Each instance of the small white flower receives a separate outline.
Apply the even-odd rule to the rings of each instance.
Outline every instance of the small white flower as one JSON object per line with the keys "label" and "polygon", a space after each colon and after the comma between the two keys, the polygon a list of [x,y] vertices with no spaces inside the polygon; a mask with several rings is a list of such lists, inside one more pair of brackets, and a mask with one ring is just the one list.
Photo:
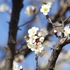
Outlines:
{"label": "small white flower", "polygon": [[34,45],[34,47],[30,49],[33,51],[35,51],[35,53],[41,52],[39,53],[41,53],[44,48],[44,47],[41,46],[43,45]]}
{"label": "small white flower", "polygon": [[70,26],[65,26],[64,29],[64,35],[66,36],[70,36]]}
{"label": "small white flower", "polygon": [[28,48],[31,48],[29,49],[33,48],[33,44],[29,42],[27,44]]}
{"label": "small white flower", "polygon": [[47,15],[50,10],[50,5],[46,4],[43,4],[40,10],[40,12],[41,12],[45,15]]}
{"label": "small white flower", "polygon": [[35,43],[35,42],[38,37],[39,36],[32,36],[28,39],[30,40],[27,40],[27,42],[34,43]]}
{"label": "small white flower", "polygon": [[24,60],[24,56],[23,55],[19,55],[18,57],[22,62]]}
{"label": "small white flower", "polygon": [[39,29],[38,27],[32,27],[32,28],[28,30],[29,36],[29,37],[35,35]]}
{"label": "small white flower", "polygon": [[40,39],[40,42],[42,42],[44,41],[44,37],[40,37],[39,41]]}
{"label": "small white flower", "polygon": [[48,32],[46,28],[45,27],[40,29],[41,36],[46,37],[44,36],[48,35]]}
{"label": "small white flower", "polygon": [[36,11],[35,12],[36,8],[36,7],[31,5],[29,6],[27,6],[25,12],[28,16],[29,16],[33,15]]}
{"label": "small white flower", "polygon": [[9,6],[5,4],[1,4],[3,5],[0,5],[0,12],[4,12],[8,10],[9,8]]}
{"label": "small white flower", "polygon": [[38,32],[38,36],[41,37],[42,35],[42,33],[40,32]]}

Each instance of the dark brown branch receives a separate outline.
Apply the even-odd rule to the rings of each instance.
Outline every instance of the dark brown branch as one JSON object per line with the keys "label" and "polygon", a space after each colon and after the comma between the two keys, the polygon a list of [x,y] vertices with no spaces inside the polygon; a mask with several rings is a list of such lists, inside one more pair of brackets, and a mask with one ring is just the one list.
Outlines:
{"label": "dark brown branch", "polygon": [[18,27],[18,23],[20,14],[20,12],[23,6],[22,1],[24,0],[12,0],[12,12],[11,19],[9,25],[9,34],[8,41],[8,45],[6,53],[6,61],[4,70],[12,70],[13,62],[15,54],[16,43],[16,39]]}
{"label": "dark brown branch", "polygon": [[[63,38],[59,39],[59,40],[55,46],[55,48],[54,48],[50,58],[49,59],[48,64],[46,70],[54,70],[55,65],[58,57],[62,49],[66,44],[70,43],[70,39],[66,38]],[[66,22],[70,17],[69,15],[69,17],[64,20],[64,22],[62,19],[62,23],[63,25],[65,21]],[[52,21],[51,22],[52,24]]]}

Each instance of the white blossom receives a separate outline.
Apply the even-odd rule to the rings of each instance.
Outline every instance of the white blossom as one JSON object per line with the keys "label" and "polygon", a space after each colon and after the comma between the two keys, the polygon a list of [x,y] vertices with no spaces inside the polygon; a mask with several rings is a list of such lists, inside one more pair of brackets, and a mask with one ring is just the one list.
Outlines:
{"label": "white blossom", "polygon": [[41,37],[42,35],[42,33],[40,32],[38,32],[38,36]]}
{"label": "white blossom", "polygon": [[44,41],[44,37],[40,37],[40,42],[43,42]]}
{"label": "white blossom", "polygon": [[36,14],[36,7],[31,5],[29,6],[27,6],[25,12],[28,16],[30,16],[34,14],[35,12]]}
{"label": "white blossom", "polygon": [[35,35],[39,29],[38,27],[32,27],[32,28],[28,30],[29,36]]}
{"label": "white blossom", "polygon": [[10,7],[6,4],[2,4],[1,6],[0,4],[0,12],[4,12],[8,10],[9,8]]}
{"label": "white blossom", "polygon": [[44,27],[45,28],[41,28],[39,34],[39,35],[42,34],[40,35],[44,37],[49,34],[48,33],[48,32],[46,28]]}
{"label": "white blossom", "polygon": [[19,55],[18,57],[22,62],[24,60],[24,56],[23,55]]}
{"label": "white blossom", "polygon": [[34,43],[35,41],[38,37],[39,36],[32,36],[28,39],[30,40],[27,40],[27,42],[31,42]]}
{"label": "white blossom", "polygon": [[29,49],[33,48],[33,44],[29,42],[27,44],[28,48],[31,48]]}
{"label": "white blossom", "polygon": [[33,51],[35,51],[35,53],[40,52],[42,51],[44,47],[43,48],[41,44],[36,44],[38,45],[34,44],[32,50]]}
{"label": "white blossom", "polygon": [[41,12],[45,15],[47,15],[50,10],[50,8],[52,4],[51,2],[47,2],[46,4],[42,4],[40,11]]}
{"label": "white blossom", "polygon": [[65,26],[64,29],[64,35],[66,36],[70,36],[70,26]]}

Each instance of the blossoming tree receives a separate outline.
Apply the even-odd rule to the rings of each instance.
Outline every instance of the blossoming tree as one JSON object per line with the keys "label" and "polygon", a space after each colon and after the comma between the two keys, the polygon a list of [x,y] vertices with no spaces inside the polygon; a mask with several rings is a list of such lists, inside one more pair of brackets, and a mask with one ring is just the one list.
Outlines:
{"label": "blossoming tree", "polygon": [[[0,64],[2,65],[1,70],[27,70],[25,69],[24,69],[23,65],[20,65],[19,67],[19,63],[23,63],[22,62],[29,53],[33,51],[35,55],[36,65],[35,69],[33,70],[57,70],[59,68],[63,67],[63,62],[67,61],[70,62],[69,57],[70,57],[69,53],[70,55],[70,50],[63,49],[64,46],[70,43],[70,13],[69,11],[69,15],[66,17],[65,15],[69,10],[70,12],[70,1],[68,0],[41,0],[43,1],[39,0],[34,0],[32,1],[28,0],[33,4],[31,4],[26,7],[25,6],[25,1],[23,0],[12,0],[12,9],[10,9],[8,5],[4,4],[0,5],[0,13],[5,13],[3,12],[7,11],[10,17],[10,22],[8,22],[9,26],[8,39],[7,46],[4,47],[4,48],[6,51],[6,55],[5,60],[3,66],[2,63]],[[18,25],[21,14],[20,13],[22,8],[24,8],[25,9],[23,13],[24,18],[23,18],[25,22],[25,17],[28,18],[26,17],[30,18],[31,17],[32,19],[24,23],[25,24]],[[24,29],[25,33],[26,34],[24,34],[22,39],[17,40],[17,35],[19,30],[23,32],[21,28],[22,26],[25,30]],[[52,6],[56,3],[54,2],[58,2],[59,5],[57,11],[51,15],[52,14],[48,14],[51,12],[51,7],[53,10]],[[43,59],[39,62],[38,60],[40,56]],[[30,23],[34,24],[32,23],[36,22],[38,24],[32,25],[28,23]],[[20,48],[18,50],[18,45],[21,44]],[[25,25],[28,25],[27,28],[24,28]],[[43,24],[45,24],[47,25],[43,27],[42,25]],[[4,0],[4,2],[6,2],[9,0]],[[55,39],[58,39],[56,43]],[[41,25],[41,21],[43,21],[43,22]],[[50,49],[50,51],[46,50],[49,49]],[[44,19],[41,17],[45,17]],[[54,38],[54,39],[51,38],[55,37]],[[51,52],[52,49],[52,54]],[[47,23],[46,21],[47,19]],[[48,57],[48,61],[47,59]],[[58,59],[58,61],[56,60]],[[57,61],[57,64],[56,62]]]}

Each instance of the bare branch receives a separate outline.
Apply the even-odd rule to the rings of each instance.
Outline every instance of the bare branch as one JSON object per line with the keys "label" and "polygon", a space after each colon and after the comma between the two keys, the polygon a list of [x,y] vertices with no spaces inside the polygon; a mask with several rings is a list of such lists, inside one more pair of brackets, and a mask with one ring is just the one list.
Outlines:
{"label": "bare branch", "polygon": [[70,17],[70,16],[69,16],[63,21],[66,22]]}
{"label": "bare branch", "polygon": [[47,67],[46,70],[54,70],[56,62],[57,59],[59,55],[62,50],[62,49],[66,44],[70,43],[70,38],[63,38],[61,39],[56,43],[55,48],[54,48],[52,53],[48,61]]}

